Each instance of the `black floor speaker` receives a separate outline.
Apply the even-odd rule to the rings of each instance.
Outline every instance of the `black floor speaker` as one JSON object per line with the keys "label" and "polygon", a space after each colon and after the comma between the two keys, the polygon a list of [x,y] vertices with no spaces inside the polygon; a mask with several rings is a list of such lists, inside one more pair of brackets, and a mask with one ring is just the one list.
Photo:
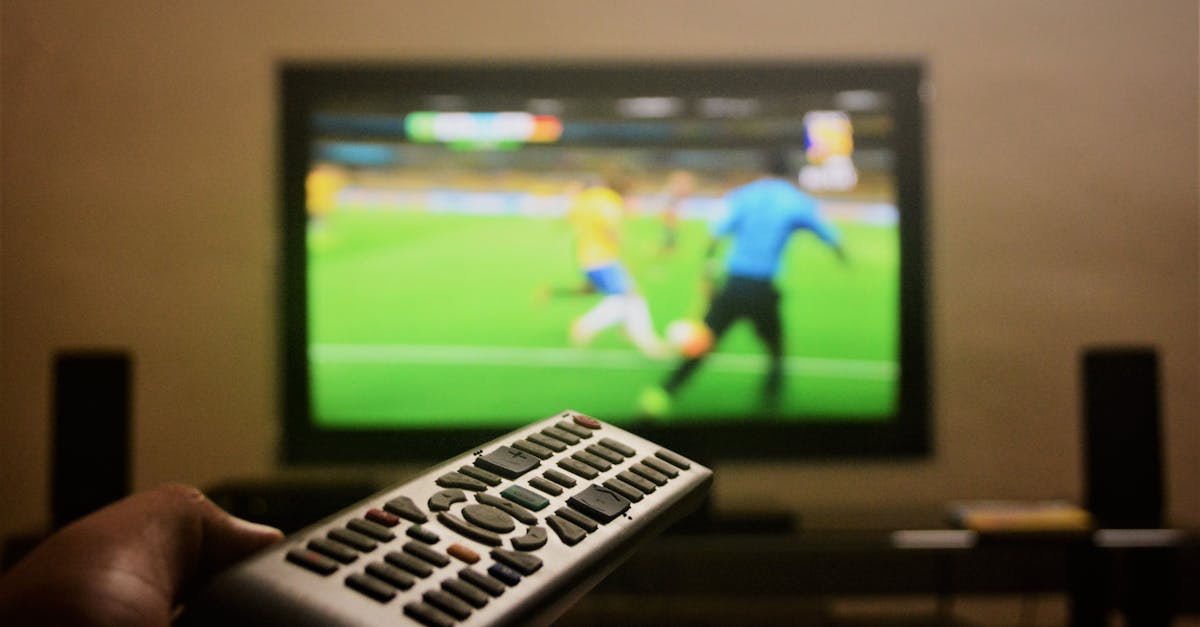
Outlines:
{"label": "black floor speaker", "polygon": [[51,483],[52,521],[56,529],[125,496],[130,488],[130,430],[132,360],[127,352],[107,350],[72,350],[55,353],[53,367],[53,441]]}
{"label": "black floor speaker", "polygon": [[1156,350],[1148,347],[1119,347],[1115,348],[1090,348],[1084,351],[1082,360],[1085,505],[1100,526],[1110,528],[1158,528],[1164,524],[1164,494],[1161,437],[1159,370]]}

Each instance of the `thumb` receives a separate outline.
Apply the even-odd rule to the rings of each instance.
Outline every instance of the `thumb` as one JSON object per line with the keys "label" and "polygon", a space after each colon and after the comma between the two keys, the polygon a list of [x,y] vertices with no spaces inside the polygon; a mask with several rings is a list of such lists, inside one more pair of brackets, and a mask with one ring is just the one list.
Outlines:
{"label": "thumb", "polygon": [[[210,500],[198,489],[189,485],[169,484],[131,496],[117,506],[124,506],[123,518],[142,528],[140,535],[145,541],[135,548],[148,573],[157,573],[159,580],[169,584],[164,591],[168,601],[176,601],[184,597],[214,574],[257,550],[280,540],[283,536],[279,530],[233,517]],[[121,507],[114,507],[118,511],[100,513],[117,514]]]}
{"label": "thumb", "polygon": [[180,484],[168,484],[129,497],[98,516],[110,527],[121,522],[140,530],[134,536],[141,540],[124,547],[145,572],[156,574],[151,578],[166,583],[166,588],[161,591],[169,603],[184,597],[215,573],[256,551],[281,539],[283,533],[273,528],[253,523],[234,517],[212,502],[198,488]]}
{"label": "thumb", "polygon": [[227,512],[200,494],[196,512],[200,520],[201,537],[197,559],[189,581],[182,582],[185,588],[190,587],[261,549],[280,541],[283,535],[278,529],[238,518]]}

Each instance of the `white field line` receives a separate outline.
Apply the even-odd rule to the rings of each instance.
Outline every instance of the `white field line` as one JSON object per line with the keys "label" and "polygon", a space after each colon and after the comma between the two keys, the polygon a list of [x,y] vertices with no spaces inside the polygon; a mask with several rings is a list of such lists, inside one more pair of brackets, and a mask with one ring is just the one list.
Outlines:
{"label": "white field line", "polygon": [[[316,344],[310,347],[310,358],[317,363],[476,365],[571,368],[600,368],[630,370],[661,370],[665,362],[650,360],[634,350],[579,348],[534,348],[489,346],[336,344]],[[819,359],[802,357],[785,357],[785,369],[791,375],[877,380],[895,380],[897,372],[894,363],[882,361]],[[716,352],[709,356],[704,368],[718,371],[738,373],[761,373],[766,365],[765,354],[732,354]]]}

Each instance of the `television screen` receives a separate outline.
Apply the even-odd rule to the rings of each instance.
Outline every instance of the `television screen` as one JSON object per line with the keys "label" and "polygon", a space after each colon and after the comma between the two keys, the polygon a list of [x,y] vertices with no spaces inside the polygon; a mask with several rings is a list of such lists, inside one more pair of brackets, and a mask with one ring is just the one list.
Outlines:
{"label": "television screen", "polygon": [[284,454],[292,462],[443,458],[537,418],[569,407],[638,431],[702,458],[797,455],[910,454],[925,452],[928,417],[922,223],[921,71],[919,63],[674,65],[625,64],[464,66],[291,64],[282,69],[284,266]]}

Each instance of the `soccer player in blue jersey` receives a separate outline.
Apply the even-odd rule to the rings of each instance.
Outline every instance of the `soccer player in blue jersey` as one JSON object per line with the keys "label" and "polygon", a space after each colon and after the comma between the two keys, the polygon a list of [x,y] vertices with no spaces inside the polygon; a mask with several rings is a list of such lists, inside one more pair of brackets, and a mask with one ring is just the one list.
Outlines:
{"label": "soccer player in blue jersey", "polygon": [[[813,232],[845,263],[847,259],[838,232],[820,216],[815,199],[798,189],[790,180],[792,172],[783,151],[769,153],[765,176],[733,190],[727,196],[729,213],[713,226],[709,255],[713,256],[722,237],[732,240],[732,247],[726,261],[727,279],[711,302],[704,320],[713,333],[713,346],[738,319],[747,318],[767,348],[769,363],[763,391],[764,409],[771,410],[777,406],[783,383],[783,333],[779,307],[780,295],[774,284],[786,245],[794,233],[805,230]],[[641,406],[648,415],[660,415],[668,412],[672,396],[682,387],[704,360],[705,355],[683,359],[661,387],[651,388],[642,393]]]}

